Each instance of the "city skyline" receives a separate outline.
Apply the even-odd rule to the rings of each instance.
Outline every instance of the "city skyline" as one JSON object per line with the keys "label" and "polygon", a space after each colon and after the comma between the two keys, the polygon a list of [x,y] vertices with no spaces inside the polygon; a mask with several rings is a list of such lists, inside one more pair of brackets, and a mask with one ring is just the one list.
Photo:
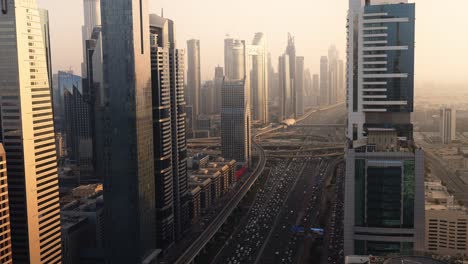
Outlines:
{"label": "city skyline", "polygon": [[[217,1],[211,0],[193,1],[181,0],[173,1],[164,0],[150,3],[150,13],[160,14],[164,7],[164,15],[178,22],[177,41],[183,43],[192,38],[201,39],[202,80],[210,80],[214,69],[218,64],[223,66],[223,40],[229,33],[232,37],[249,40],[255,32],[265,32],[272,57],[276,58],[282,54],[287,41],[286,37],[289,30],[296,38],[298,53],[305,57],[305,68],[310,68],[313,74],[319,73],[319,66],[320,57],[326,55],[330,45],[335,44],[341,55],[341,59],[345,59],[345,35],[341,33],[345,30],[348,0],[333,0],[318,2],[313,5],[303,0],[295,0],[289,5],[294,13],[286,24],[277,19],[286,12],[279,3],[268,3],[268,9],[261,10],[265,5],[265,0],[249,3],[245,0],[220,5]],[[468,84],[468,77],[461,71],[456,69],[468,68],[468,54],[462,52],[468,40],[459,39],[461,31],[468,27],[468,21],[463,19],[463,13],[468,7],[468,2],[461,0],[453,0],[450,5],[443,5],[435,0],[411,0],[418,3],[416,35],[416,85],[426,82]],[[52,51],[54,72],[58,70],[68,70],[71,66],[75,73],[79,75],[82,59],[81,36],[72,32],[80,31],[83,24],[83,10],[82,1],[78,0],[63,1],[38,0],[39,6],[50,10]],[[216,9],[218,12],[202,12],[206,8]],[[249,7],[243,12],[238,12],[241,7]],[[322,11],[314,13],[314,9]],[[233,10],[227,13],[223,10]],[[235,24],[231,19],[237,19]],[[69,19],[71,15],[76,19]]]}

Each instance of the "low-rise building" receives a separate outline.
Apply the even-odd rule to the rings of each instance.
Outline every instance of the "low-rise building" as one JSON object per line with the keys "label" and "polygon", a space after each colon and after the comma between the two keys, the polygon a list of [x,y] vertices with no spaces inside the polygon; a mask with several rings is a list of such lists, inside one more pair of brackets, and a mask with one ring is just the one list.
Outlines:
{"label": "low-rise building", "polygon": [[425,247],[428,252],[439,255],[462,256],[468,256],[468,247],[467,243],[468,231],[468,212],[465,207],[454,204],[454,200],[453,196],[449,194],[446,187],[442,185],[440,181],[425,183],[426,193],[426,218],[425,222],[426,238]]}

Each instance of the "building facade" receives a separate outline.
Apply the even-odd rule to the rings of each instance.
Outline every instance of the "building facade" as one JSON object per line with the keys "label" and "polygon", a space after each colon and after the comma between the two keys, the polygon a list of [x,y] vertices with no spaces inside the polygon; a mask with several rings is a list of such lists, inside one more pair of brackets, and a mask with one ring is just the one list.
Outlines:
{"label": "building facade", "polygon": [[251,160],[251,125],[250,108],[249,108],[247,87],[244,80],[229,80],[225,78],[223,85],[222,96],[221,129],[221,144],[222,156],[228,159],[233,159],[240,163],[250,164]]}
{"label": "building facade", "polygon": [[0,85],[1,109],[1,135],[6,154],[6,162],[8,170],[8,185],[11,226],[11,235],[13,258],[15,263],[61,263],[61,239],[57,163],[55,143],[54,125],[46,50],[44,46],[43,31],[40,14],[35,0],[31,1],[3,1],[0,16],[0,32],[10,32],[2,35],[0,54],[0,77],[2,81]]}
{"label": "building facade", "polygon": [[148,1],[116,0],[101,0],[104,90],[108,90],[108,106],[106,132],[109,152],[104,177],[105,251],[105,255],[107,263],[154,263],[157,254],[156,245],[155,179],[154,174],[153,131],[153,113],[151,79],[151,61]]}
{"label": "building facade", "polygon": [[8,184],[7,165],[6,154],[4,148],[2,144],[0,144],[0,185],[2,186],[0,194],[0,230],[3,230],[0,234],[0,253],[0,263],[12,264],[12,253],[11,234],[10,211],[8,189]]}
{"label": "building facade", "polygon": [[293,81],[290,75],[290,70],[289,55],[285,54],[279,57],[278,71],[279,77],[280,101],[280,121],[290,118],[294,115],[294,101],[292,85],[293,85]]}
{"label": "building facade", "polygon": [[267,124],[268,120],[268,60],[267,53],[266,38],[263,33],[256,33],[251,45],[247,45],[247,65],[248,69],[245,73],[250,74],[251,106],[252,116],[253,120],[257,120]]}
{"label": "building facade", "polygon": [[187,90],[188,94],[187,96],[189,105],[192,105],[192,124],[194,125],[193,130],[196,130],[197,125],[196,124],[197,118],[200,113],[200,99],[201,79],[200,56],[200,41],[195,39],[187,40]]}
{"label": "building facade", "polygon": [[414,146],[413,133],[410,115],[413,110],[414,72],[414,47],[415,5],[400,0],[390,1],[369,1],[351,0],[348,21],[348,117],[346,163],[344,233],[344,255],[365,255],[386,256],[394,254],[401,255],[410,255],[424,250],[424,205],[424,152]]}
{"label": "building facade", "polygon": [[157,244],[158,248],[166,249],[172,245],[176,239],[180,239],[184,231],[188,229],[190,222],[188,207],[189,197],[186,158],[186,144],[185,125],[186,121],[184,89],[184,52],[176,48],[174,22],[151,13],[150,18],[152,83],[154,144],[155,182],[156,192],[160,194],[156,196]]}
{"label": "building facade", "polygon": [[449,144],[454,140],[456,140],[456,110],[451,108],[444,107],[440,109],[440,120],[439,131],[442,143],[443,144]]}
{"label": "building facade", "polygon": [[296,60],[295,85],[296,83],[295,90],[295,113],[296,117],[301,117],[304,113],[304,87],[304,57],[300,56],[298,56],[297,58],[296,56]]}
{"label": "building facade", "polygon": [[328,70],[328,59],[326,56],[322,56],[320,60],[320,105],[324,106],[329,104],[330,100],[329,76]]}

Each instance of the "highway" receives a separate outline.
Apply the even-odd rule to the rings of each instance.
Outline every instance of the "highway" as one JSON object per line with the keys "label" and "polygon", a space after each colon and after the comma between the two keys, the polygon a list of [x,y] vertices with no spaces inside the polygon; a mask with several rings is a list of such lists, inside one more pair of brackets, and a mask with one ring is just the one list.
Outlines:
{"label": "highway", "polygon": [[256,167],[251,175],[248,179],[235,194],[232,199],[228,202],[214,220],[207,225],[206,228],[200,235],[189,247],[174,263],[177,264],[184,264],[191,263],[199,253],[206,245],[216,233],[220,228],[242,199],[245,195],[250,189],[264,169],[266,164],[266,155],[264,150],[253,140],[253,146],[259,153],[259,161]]}

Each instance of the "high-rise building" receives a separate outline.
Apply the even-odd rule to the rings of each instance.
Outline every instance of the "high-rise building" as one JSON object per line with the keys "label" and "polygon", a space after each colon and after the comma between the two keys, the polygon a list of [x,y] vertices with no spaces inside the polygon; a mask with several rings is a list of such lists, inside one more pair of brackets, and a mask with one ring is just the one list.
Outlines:
{"label": "high-rise building", "polygon": [[192,39],[187,41],[187,81],[188,103],[190,105],[192,105],[193,114],[192,118],[193,130],[197,129],[197,118],[200,113],[200,99],[201,79],[200,56],[200,40]]}
{"label": "high-rise building", "polygon": [[268,93],[269,97],[269,103],[271,104],[275,102],[279,97],[279,91],[278,74],[275,70],[273,66],[273,62],[271,57],[271,53],[268,53],[268,83],[269,89]]}
{"label": "high-rise building", "polygon": [[185,66],[184,61],[184,51],[176,48],[174,21],[151,14],[150,19],[152,70],[152,79],[154,140],[156,191],[160,195],[156,195],[157,237],[157,244],[158,248],[166,249],[176,240],[180,239],[189,226],[189,201],[187,167],[186,140],[185,128],[186,122],[184,83]]}
{"label": "high-rise building", "polygon": [[280,121],[290,118],[294,115],[294,100],[292,87],[293,83],[293,80],[291,80],[290,71],[289,55],[285,54],[279,57],[278,71],[279,77],[280,102]]}
{"label": "high-rise building", "polygon": [[296,106],[297,102],[296,93],[296,85],[297,87],[296,78],[296,53],[295,40],[293,36],[289,33],[288,34],[288,42],[285,54],[288,55],[289,61],[289,71],[290,85],[292,105],[292,117],[296,118]]}
{"label": "high-rise building", "polygon": [[[240,40],[231,38],[227,38],[225,41],[225,62],[224,60],[225,66],[225,77],[229,80],[240,80],[245,78],[250,79],[250,75],[245,73],[248,73],[247,66],[246,45],[244,40]],[[246,84],[250,83],[246,80]]]}
{"label": "high-rise building", "polygon": [[328,68],[328,59],[326,56],[322,56],[320,60],[320,105],[328,105],[330,101],[329,77]]}
{"label": "high-rise building", "polygon": [[214,94],[213,111],[216,115],[221,113],[221,93],[224,75],[224,71],[223,67],[218,66],[215,68],[214,85]]}
{"label": "high-rise building", "polygon": [[320,105],[320,101],[321,95],[319,76],[318,74],[314,74],[312,77],[312,85],[313,97],[314,97],[313,101],[315,106],[316,106]]}
{"label": "high-rise building", "polygon": [[10,212],[9,205],[8,184],[7,165],[6,154],[4,149],[3,144],[0,143],[0,183],[2,187],[0,190],[0,209],[0,224],[0,228],[2,231],[0,237],[1,241],[0,246],[0,263],[12,264],[12,256],[11,233]]}
{"label": "high-rise building", "polygon": [[345,206],[344,227],[344,255],[372,255],[376,256],[401,255],[411,255],[424,249],[424,152],[414,145],[413,132],[410,116],[413,110],[414,70],[415,5],[401,0],[372,1],[351,0],[348,15],[348,108],[348,126],[347,130],[348,146],[346,153]]}
{"label": "high-rise building", "polygon": [[339,81],[339,68],[338,61],[339,55],[338,51],[334,45],[331,45],[328,51],[328,67],[329,65],[328,74],[329,98],[329,104],[336,104],[338,100],[338,95],[339,89],[338,91]]}
{"label": "high-rise building", "polygon": [[304,113],[304,57],[300,56],[296,57],[296,62],[295,83],[295,113],[296,117],[302,116]]}
{"label": "high-rise building", "polygon": [[337,88],[338,90],[337,94],[338,96],[337,100],[341,102],[341,101],[345,100],[346,94],[345,83],[344,64],[343,60],[338,60],[338,84]]}
{"label": "high-rise building", "polygon": [[108,91],[108,103],[106,131],[109,153],[107,160],[104,178],[105,254],[107,263],[154,263],[158,252],[156,248],[156,220],[155,203],[156,199],[155,184],[153,142],[153,113],[151,79],[151,61],[148,1],[118,0],[101,0],[103,63],[104,76],[103,81],[104,89]]}
{"label": "high-rise building", "polygon": [[251,45],[247,45],[247,64],[248,70],[245,72],[250,73],[250,86],[252,119],[260,121],[263,123],[268,123],[268,60],[266,46],[266,39],[263,33],[256,33]]}
{"label": "high-rise building", "polygon": [[451,108],[444,107],[440,109],[440,122],[439,129],[441,140],[443,144],[449,144],[454,140],[456,140],[456,110]]}
{"label": "high-rise building", "polygon": [[213,114],[214,94],[214,82],[212,81],[207,81],[202,84],[202,86],[200,92],[200,113],[204,115],[208,115]]}
{"label": "high-rise building", "polygon": [[91,39],[94,29],[101,26],[101,7],[100,0],[83,0],[84,22],[82,29],[83,56],[82,70],[82,74],[83,78],[87,78],[88,70],[87,61],[88,63],[88,56],[86,47],[87,45],[87,40]]}
{"label": "high-rise building", "polygon": [[2,124],[1,129],[1,140],[5,148],[8,177],[8,186],[10,210],[11,236],[13,257],[14,263],[61,263],[61,240],[60,217],[56,151],[55,146],[54,124],[50,90],[46,50],[44,44],[40,15],[35,0],[29,1],[2,1],[0,17],[0,32],[11,32],[7,34],[2,34],[0,54],[0,95],[2,99],[0,103]]}
{"label": "high-rise building", "polygon": [[221,131],[221,142],[222,156],[228,159],[233,159],[241,163],[250,164],[251,160],[251,121],[248,97],[248,88],[245,83],[245,80],[228,80],[226,77],[223,84],[222,93]]}
{"label": "high-rise building", "polygon": [[90,118],[90,106],[86,100],[83,92],[82,79],[81,77],[73,74],[73,72],[67,72],[59,71],[57,75],[58,77],[58,86],[61,94],[58,95],[63,104],[54,112],[64,118],[61,121],[62,126],[59,131],[65,136],[66,142],[66,157],[77,165],[79,174],[77,183],[82,184],[93,182],[94,175],[93,160],[93,145]]}
{"label": "high-rise building", "polygon": [[310,71],[311,70],[307,68],[304,72],[304,107],[308,107],[313,106],[313,97],[312,92],[313,94],[312,87],[312,76]]}

